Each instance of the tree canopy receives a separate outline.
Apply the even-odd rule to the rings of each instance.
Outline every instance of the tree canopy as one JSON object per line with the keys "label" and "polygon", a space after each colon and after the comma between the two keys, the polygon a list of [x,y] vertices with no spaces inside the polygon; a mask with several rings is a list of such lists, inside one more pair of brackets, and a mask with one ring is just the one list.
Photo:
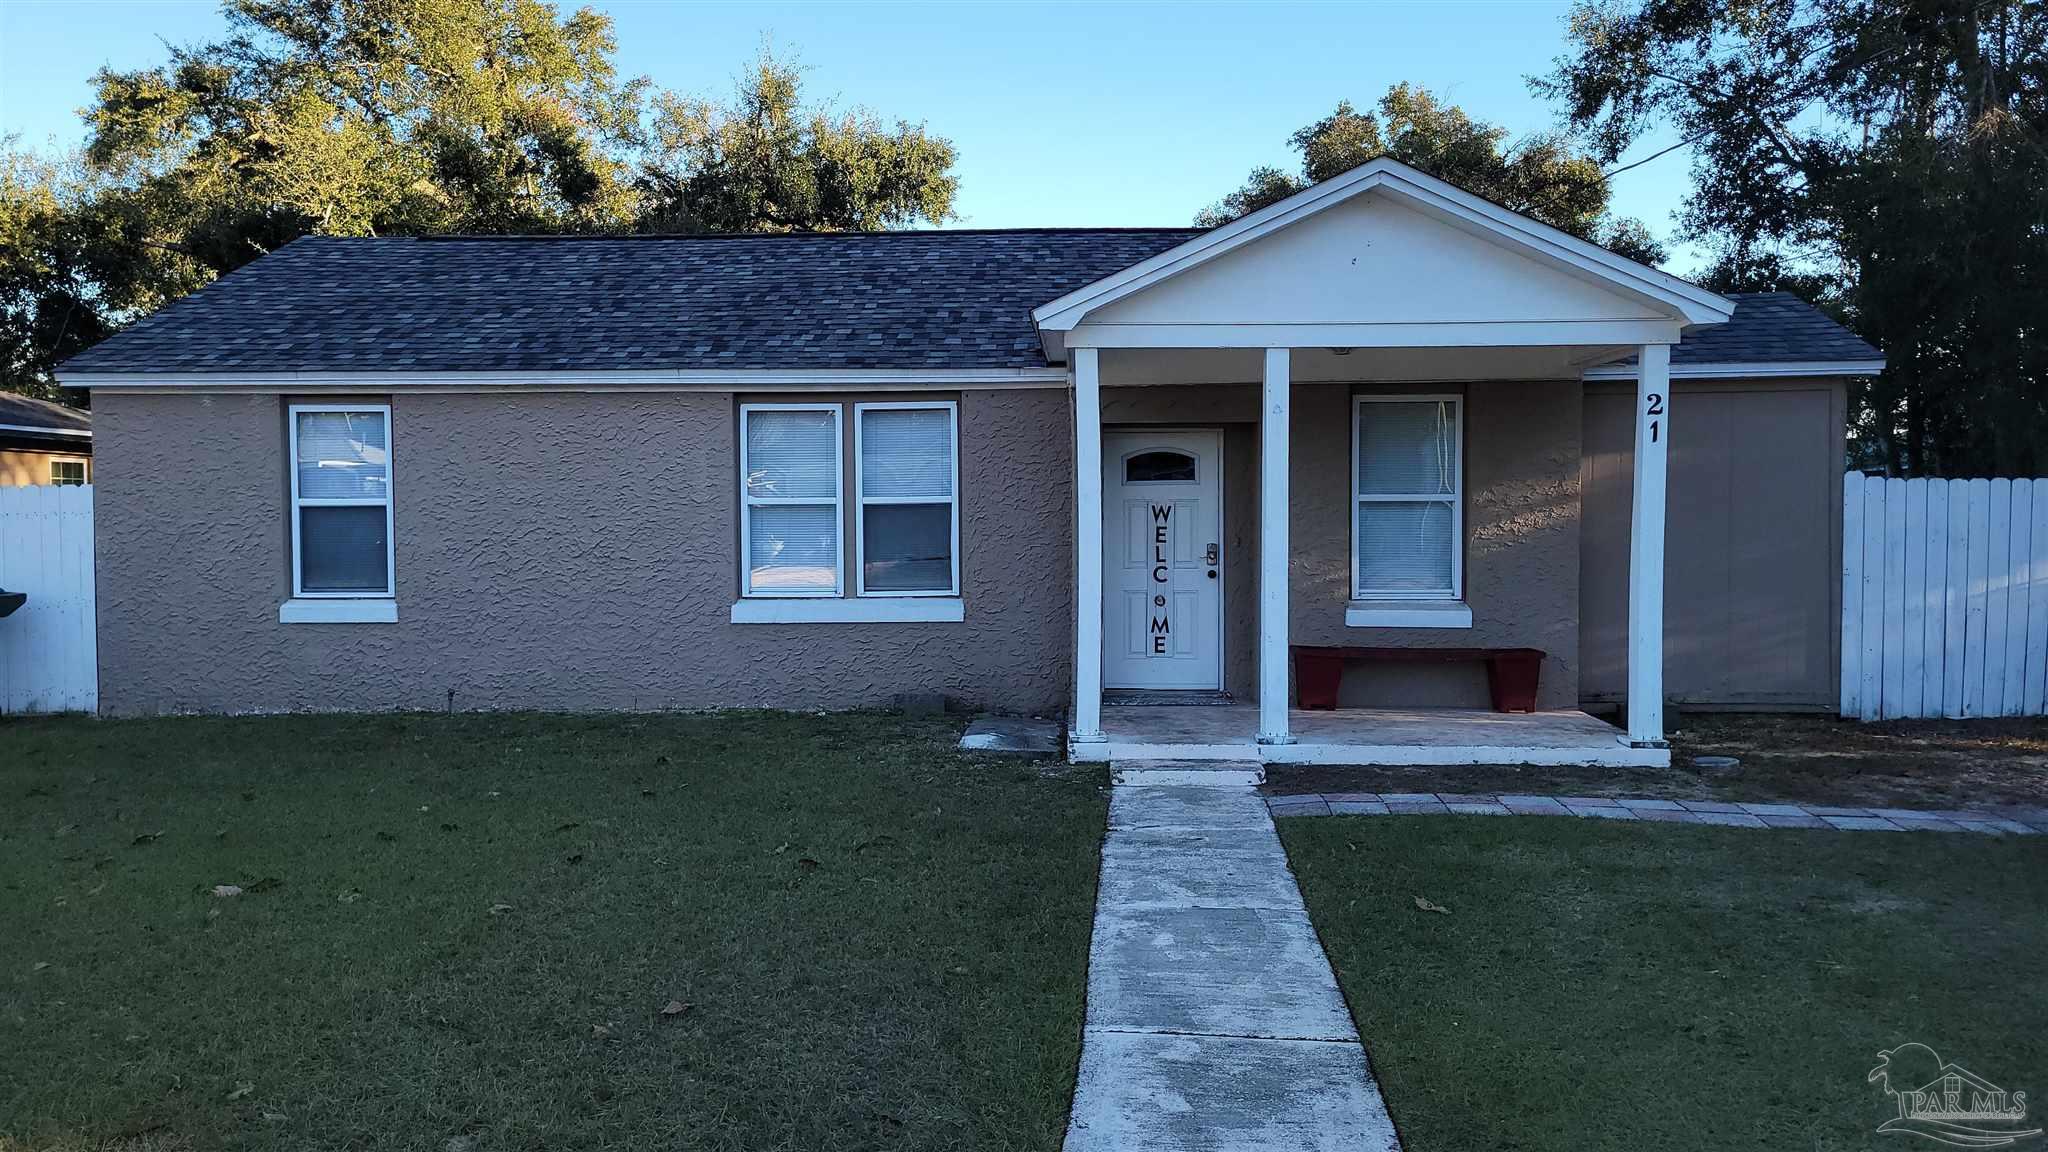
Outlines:
{"label": "tree canopy", "polygon": [[1555,133],[1510,143],[1506,128],[1473,119],[1459,107],[1445,103],[1426,90],[1404,83],[1395,85],[1379,100],[1376,114],[1341,101],[1332,114],[1295,132],[1290,143],[1302,159],[1299,176],[1273,167],[1255,168],[1243,186],[1197,216],[1198,225],[1215,226],[1258,210],[1380,156],[1390,156],[1497,203],[1646,263],[1660,263],[1666,255],[1642,223],[1608,213],[1609,187],[1600,164]]}
{"label": "tree canopy", "polygon": [[1569,123],[1605,162],[1668,125],[1692,151],[1693,188],[1680,219],[1686,235],[1714,251],[1708,282],[1723,290],[1788,286],[1818,294],[1886,354],[1888,369],[1855,397],[1854,420],[1864,463],[1912,474],[2025,475],[2048,469],[2048,165],[2048,6],[2030,0],[1639,0],[1583,3],[1572,12],[1570,50],[1537,88],[1561,101]]}
{"label": "tree canopy", "polygon": [[949,219],[956,188],[953,145],[912,123],[886,124],[871,112],[806,106],[797,64],[765,51],[739,78],[730,100],[718,103],[655,90],[647,79],[618,77],[611,19],[588,8],[565,14],[543,0],[223,0],[230,31],[218,42],[172,49],[160,67],[97,74],[85,148],[73,156],[45,158],[5,140],[0,182],[0,385],[51,395],[53,365],[137,317],[301,235],[881,229]]}

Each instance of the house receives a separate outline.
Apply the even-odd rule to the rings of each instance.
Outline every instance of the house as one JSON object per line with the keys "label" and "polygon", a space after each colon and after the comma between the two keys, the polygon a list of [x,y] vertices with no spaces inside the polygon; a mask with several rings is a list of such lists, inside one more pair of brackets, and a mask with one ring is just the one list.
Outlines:
{"label": "house", "polygon": [[[67,362],[60,379],[91,390],[103,462],[97,522],[104,711],[460,708],[842,707],[885,704],[898,692],[944,692],[978,708],[1065,713],[1078,757],[1173,753],[1272,759],[1398,756],[1663,763],[1664,703],[1830,707],[1835,701],[1844,379],[1882,367],[1876,351],[1789,295],[1720,297],[1383,158],[1218,229],[1065,229],[727,237],[300,239]],[[1348,667],[1339,713],[1290,713],[1289,644],[1541,648],[1540,715],[1512,718],[1450,709],[1486,706],[1479,665]],[[1625,734],[1575,711],[1581,704],[1626,703]],[[1231,699],[1225,707],[1130,707],[1133,690],[1150,702]],[[1404,754],[1359,729],[1384,720]]]}
{"label": "house", "polygon": [[91,481],[92,434],[90,414],[67,406],[14,393],[0,392],[0,487],[40,485],[84,485]]}

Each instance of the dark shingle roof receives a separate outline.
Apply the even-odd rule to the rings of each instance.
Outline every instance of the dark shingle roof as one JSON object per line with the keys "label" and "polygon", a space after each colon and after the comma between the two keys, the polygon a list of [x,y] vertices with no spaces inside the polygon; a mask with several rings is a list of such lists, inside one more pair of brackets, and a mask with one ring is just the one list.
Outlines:
{"label": "dark shingle roof", "polygon": [[962,231],[731,237],[370,239],[305,237],[251,264],[68,361],[66,372],[210,372],[421,370],[991,368],[1044,366],[1032,308],[1198,235],[1194,229]]}
{"label": "dark shingle roof", "polygon": [[0,392],[0,425],[56,431],[89,431],[91,422],[89,413],[63,405],[9,392]]}
{"label": "dark shingle roof", "polygon": [[[1046,229],[724,237],[554,238],[303,238],[172,304],[64,364],[64,373],[124,373],[929,368],[1031,368],[1045,365],[1030,313],[1037,306],[1199,235],[1194,229]],[[1733,321],[1692,334],[1674,352],[1673,363],[1865,359],[1876,351],[1789,293],[1742,294]]]}
{"label": "dark shingle roof", "polygon": [[1734,314],[1725,324],[1706,327],[1689,334],[1673,349],[1672,364],[1874,360],[1881,358],[1881,352],[1791,292],[1726,293],[1738,305]]}

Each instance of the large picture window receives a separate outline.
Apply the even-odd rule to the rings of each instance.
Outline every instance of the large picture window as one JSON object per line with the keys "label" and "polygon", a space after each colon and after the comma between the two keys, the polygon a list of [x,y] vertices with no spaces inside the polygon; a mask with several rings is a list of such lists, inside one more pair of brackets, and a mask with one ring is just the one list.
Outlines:
{"label": "large picture window", "polygon": [[1353,523],[1353,595],[1358,600],[1455,600],[1462,597],[1462,510],[1461,399],[1455,396],[1369,396],[1356,398],[1354,414]]}
{"label": "large picture window", "polygon": [[741,407],[742,539],[746,596],[834,596],[842,591],[842,471],[840,405],[834,404],[748,404]]}
{"label": "large picture window", "polygon": [[394,567],[391,434],[389,405],[293,405],[288,408],[291,463],[293,595],[308,598],[386,598],[394,596]]}
{"label": "large picture window", "polygon": [[859,595],[956,595],[958,591],[957,408],[951,401],[855,404],[858,507]]}

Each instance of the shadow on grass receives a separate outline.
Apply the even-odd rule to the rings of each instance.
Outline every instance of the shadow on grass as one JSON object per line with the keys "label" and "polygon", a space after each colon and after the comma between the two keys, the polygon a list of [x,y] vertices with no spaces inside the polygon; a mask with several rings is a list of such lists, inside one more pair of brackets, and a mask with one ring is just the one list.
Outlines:
{"label": "shadow on grass", "polygon": [[83,1147],[130,1136],[157,1147],[317,1148],[694,1147],[1056,1148],[1079,1049],[1084,973],[1105,800],[1101,773],[960,756],[953,725],[879,716],[727,714],[629,716],[433,715],[17,721],[0,724],[0,1020],[0,1147]]}

